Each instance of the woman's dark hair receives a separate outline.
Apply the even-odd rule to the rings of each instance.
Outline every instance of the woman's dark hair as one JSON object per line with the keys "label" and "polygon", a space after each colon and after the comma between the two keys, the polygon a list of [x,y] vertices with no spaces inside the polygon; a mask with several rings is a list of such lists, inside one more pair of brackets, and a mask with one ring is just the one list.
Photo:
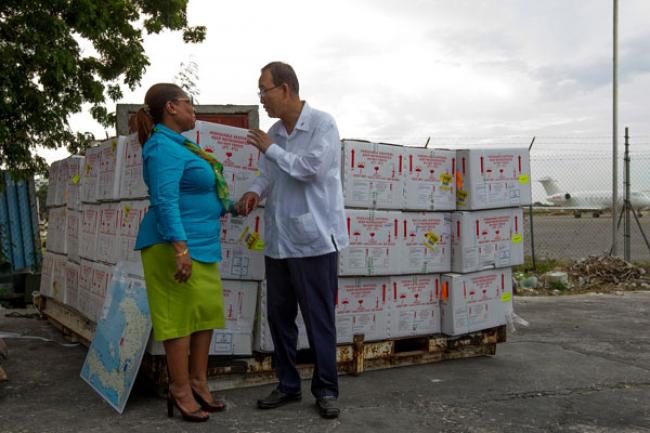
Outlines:
{"label": "woman's dark hair", "polygon": [[135,114],[133,120],[133,127],[138,134],[138,138],[141,145],[145,143],[151,135],[154,125],[163,121],[164,106],[167,102],[176,98],[185,97],[185,92],[178,85],[170,83],[158,83],[150,87],[145,95],[144,106],[139,109]]}

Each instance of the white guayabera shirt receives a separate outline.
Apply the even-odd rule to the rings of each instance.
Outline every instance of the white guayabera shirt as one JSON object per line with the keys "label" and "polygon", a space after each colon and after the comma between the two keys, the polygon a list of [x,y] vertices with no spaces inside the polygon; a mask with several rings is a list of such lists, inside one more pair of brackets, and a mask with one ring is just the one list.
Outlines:
{"label": "white guayabera shirt", "polygon": [[336,123],[331,115],[314,109],[305,102],[300,116],[292,133],[288,134],[282,122],[278,120],[267,133],[274,142],[260,159],[260,174],[249,189],[266,199],[264,214],[265,226],[265,255],[276,259],[317,256],[340,250],[348,245],[341,180],[341,144]]}

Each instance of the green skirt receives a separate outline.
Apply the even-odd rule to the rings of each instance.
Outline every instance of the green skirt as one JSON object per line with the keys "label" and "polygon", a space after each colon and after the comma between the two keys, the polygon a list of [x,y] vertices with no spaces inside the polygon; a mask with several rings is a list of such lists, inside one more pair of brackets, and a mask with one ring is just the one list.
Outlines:
{"label": "green skirt", "polygon": [[225,328],[223,291],[217,263],[204,263],[192,260],[192,276],[184,283],[180,283],[173,278],[176,271],[176,262],[175,251],[171,245],[161,243],[145,248],[141,252],[146,287],[155,340],[159,341],[188,336],[197,331],[219,328]]}

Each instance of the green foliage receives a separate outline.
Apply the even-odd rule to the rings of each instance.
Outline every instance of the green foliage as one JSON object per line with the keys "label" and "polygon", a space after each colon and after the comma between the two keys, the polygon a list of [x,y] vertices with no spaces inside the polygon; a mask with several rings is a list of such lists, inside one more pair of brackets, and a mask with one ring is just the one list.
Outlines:
{"label": "green foliage", "polygon": [[206,29],[202,26],[191,28],[187,26],[186,9],[188,0],[36,0],[32,1],[4,0],[0,3],[0,133],[0,163],[15,174],[28,175],[45,172],[47,167],[43,158],[33,154],[37,144],[47,148],[67,147],[71,153],[78,153],[87,147],[94,137],[89,134],[73,133],[68,124],[68,116],[82,110],[82,104],[90,104],[92,116],[104,126],[114,125],[115,115],[106,109],[107,99],[115,101],[121,98],[123,85],[133,89],[138,86],[149,62],[142,45],[144,33],[154,34],[166,30],[182,30],[184,42],[196,43],[205,39]]}

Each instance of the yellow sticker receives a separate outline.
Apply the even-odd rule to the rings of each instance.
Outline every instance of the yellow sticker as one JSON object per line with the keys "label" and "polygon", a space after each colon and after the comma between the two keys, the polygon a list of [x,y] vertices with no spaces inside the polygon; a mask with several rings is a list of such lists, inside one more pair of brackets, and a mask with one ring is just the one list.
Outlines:
{"label": "yellow sticker", "polygon": [[440,175],[440,181],[444,184],[449,184],[452,180],[453,179],[451,175],[450,174],[445,172]]}
{"label": "yellow sticker", "polygon": [[523,185],[525,185],[529,183],[529,176],[525,174],[523,174],[519,176],[519,183]]}
{"label": "yellow sticker", "polygon": [[456,195],[457,197],[457,201],[462,202],[464,202],[467,197],[468,193],[466,191],[459,189],[458,188]]}
{"label": "yellow sticker", "polygon": [[74,175],[72,179],[73,184],[77,185],[80,179],[79,175]]}
{"label": "yellow sticker", "polygon": [[240,240],[245,244],[248,249],[256,251],[260,251],[264,250],[264,243],[260,236],[259,232],[253,232],[249,233],[249,228],[247,225],[242,232],[240,236]]}
{"label": "yellow sticker", "polygon": [[441,238],[433,232],[429,232],[425,234],[425,239],[423,242],[424,246],[433,251],[435,246]]}
{"label": "yellow sticker", "polygon": [[521,234],[517,233],[512,236],[512,243],[517,244],[522,242],[523,238]]}
{"label": "yellow sticker", "polygon": [[512,296],[512,294],[508,292],[504,293],[503,292],[501,299],[502,302],[509,302],[511,300]]}
{"label": "yellow sticker", "polygon": [[115,153],[117,146],[117,140],[113,139],[112,142],[112,152]]}

